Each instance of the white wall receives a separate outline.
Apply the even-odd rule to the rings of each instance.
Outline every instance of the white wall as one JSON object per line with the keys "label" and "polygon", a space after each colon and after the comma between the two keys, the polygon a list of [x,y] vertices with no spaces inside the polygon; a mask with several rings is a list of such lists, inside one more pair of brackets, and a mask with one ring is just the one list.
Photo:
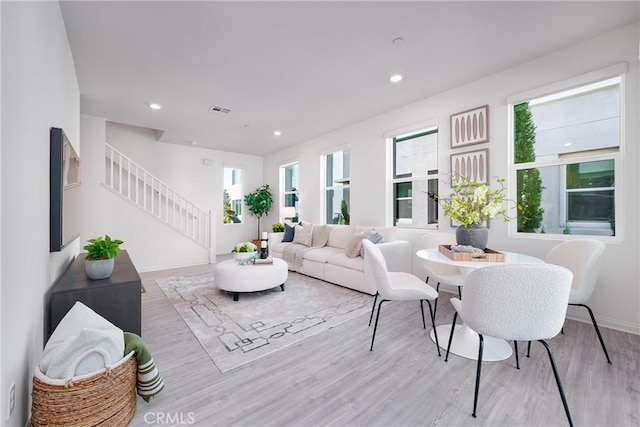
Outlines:
{"label": "white wall", "polygon": [[[348,144],[351,149],[351,224],[390,225],[387,195],[385,134],[397,129],[407,128],[426,121],[436,121],[439,125],[439,160],[441,177],[446,179],[449,169],[449,115],[486,104],[490,107],[490,142],[472,148],[490,148],[490,174],[507,178],[508,168],[507,147],[508,133],[506,97],[573,77],[621,62],[627,62],[629,66],[626,80],[625,105],[627,119],[624,131],[626,137],[623,198],[625,207],[619,219],[624,227],[624,242],[607,244],[603,269],[590,303],[602,325],[629,331],[640,334],[640,293],[638,284],[639,268],[638,186],[640,182],[637,164],[639,158],[638,139],[639,96],[638,41],[639,27],[635,24],[502,72],[336,131],[265,157],[265,181],[278,189],[278,169],[281,164],[294,160],[300,161],[300,208],[302,221],[319,222],[321,218],[320,205],[320,155],[332,147]],[[507,224],[492,220],[490,232],[490,246],[509,251],[519,251],[541,257],[559,241],[551,239],[537,240],[508,237]],[[398,237],[413,241],[414,249],[419,249],[420,231],[401,231]],[[585,314],[570,307],[570,316],[587,319]],[[440,218],[440,228],[450,230],[448,218]],[[419,262],[414,256],[414,273],[423,275]],[[268,219],[272,222],[278,218],[274,211]],[[441,192],[446,189],[441,181]]]}
{"label": "white wall", "polygon": [[[200,208],[213,213],[214,253],[228,253],[237,242],[254,238],[256,222],[252,216],[242,224],[222,225],[223,175],[223,166],[236,166],[244,169],[245,188],[250,191],[262,184],[262,157],[171,144],[159,143],[154,130],[108,122],[100,118],[82,115],[81,119],[83,184],[83,216],[82,241],[100,235],[108,234],[125,242],[121,247],[128,251],[138,271],[155,270],[209,263],[208,250],[176,232],[166,225],[154,220],[141,210],[102,187],[104,172],[105,141],[110,144],[171,187],[184,197]],[[206,166],[202,159],[210,159],[212,164]]]}
{"label": "white wall", "polygon": [[[61,252],[49,254],[49,127],[62,127],[75,149],[79,152],[79,91],[72,58],[58,2],[0,2],[1,32],[2,141],[1,174],[2,233],[1,246],[1,346],[0,424],[4,426],[24,426],[29,413],[31,377],[42,352],[47,296],[50,286],[79,251],[79,241],[75,241]],[[16,382],[16,408],[11,418],[7,419],[8,390],[12,382]]]}

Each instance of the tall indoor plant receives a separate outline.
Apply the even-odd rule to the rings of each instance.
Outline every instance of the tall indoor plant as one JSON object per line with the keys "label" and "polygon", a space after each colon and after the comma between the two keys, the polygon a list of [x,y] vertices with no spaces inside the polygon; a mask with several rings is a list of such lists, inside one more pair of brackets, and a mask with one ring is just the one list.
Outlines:
{"label": "tall indoor plant", "polygon": [[260,231],[261,229],[261,217],[267,215],[272,208],[273,200],[273,196],[268,183],[256,189],[254,192],[245,195],[244,200],[251,214],[257,217],[257,239],[260,239],[261,235]]}

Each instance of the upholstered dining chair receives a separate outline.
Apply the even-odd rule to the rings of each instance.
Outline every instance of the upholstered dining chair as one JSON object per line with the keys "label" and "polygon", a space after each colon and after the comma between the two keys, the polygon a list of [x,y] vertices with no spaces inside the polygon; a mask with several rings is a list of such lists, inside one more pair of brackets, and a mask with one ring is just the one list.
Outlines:
{"label": "upholstered dining chair", "polygon": [[532,265],[510,264],[510,265],[487,267],[472,271],[465,279],[465,297],[461,300],[455,298],[451,300],[457,312],[463,317],[466,324],[479,334],[479,343],[473,414],[476,418],[482,363],[484,335],[507,340],[539,341],[546,349],[569,424],[573,425],[566,398],[551,349],[545,340],[551,339],[559,333],[564,321],[573,276],[570,270],[559,266],[546,264]]}
{"label": "upholstered dining chair", "polygon": [[370,326],[378,298],[380,296],[371,343],[370,351],[372,351],[382,305],[386,301],[415,300],[420,301],[423,328],[427,329],[424,316],[423,301],[426,301],[428,305],[437,348],[438,356],[441,355],[431,302],[437,298],[438,294],[434,289],[412,274],[404,272],[388,272],[385,260],[381,252],[374,243],[364,238],[363,245],[365,249],[364,256],[364,276],[365,280],[373,282],[377,289],[373,304],[369,325]]}
{"label": "upholstered dining chair", "polygon": [[[425,282],[429,284],[430,281],[436,284],[435,288],[438,293],[441,284],[457,287],[459,296],[461,299],[461,288],[464,281],[460,270],[456,267],[433,262],[427,260],[423,260],[425,268],[427,274]],[[428,232],[421,237],[422,249],[437,249],[439,245],[456,245],[456,238],[454,234],[441,232]],[[438,299],[434,303],[434,317],[436,316]]]}
{"label": "upholstered dining chair", "polygon": [[587,309],[605,355],[609,364],[612,363],[592,310],[586,303],[590,297],[593,291],[598,278],[602,262],[602,256],[606,247],[603,242],[593,239],[577,239],[558,244],[549,251],[544,259],[546,263],[562,266],[572,271],[573,275],[573,280],[568,303],[570,305],[583,307]]}

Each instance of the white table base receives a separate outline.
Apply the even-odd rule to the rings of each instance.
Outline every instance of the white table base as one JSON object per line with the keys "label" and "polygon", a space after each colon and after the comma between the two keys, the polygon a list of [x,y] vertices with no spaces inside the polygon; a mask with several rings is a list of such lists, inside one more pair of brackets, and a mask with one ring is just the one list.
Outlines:
{"label": "white table base", "polygon": [[[465,325],[457,322],[450,350],[449,352],[465,358],[474,360],[478,360],[479,341],[479,337],[477,333]],[[504,340],[487,336],[483,336],[484,340],[483,357],[483,361],[499,361],[507,359],[512,355],[512,349],[510,344]],[[445,324],[436,327],[438,335],[439,346],[446,351],[452,324]],[[431,338],[435,343],[435,337],[432,329],[430,333]]]}

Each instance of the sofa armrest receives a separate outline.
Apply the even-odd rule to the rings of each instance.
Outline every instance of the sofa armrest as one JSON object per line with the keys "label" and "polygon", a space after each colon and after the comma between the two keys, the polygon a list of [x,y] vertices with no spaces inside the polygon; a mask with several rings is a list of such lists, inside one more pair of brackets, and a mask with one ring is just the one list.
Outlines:
{"label": "sofa armrest", "polygon": [[388,271],[393,272],[403,272],[412,273],[412,261],[413,257],[412,250],[412,246],[410,241],[400,240],[393,241],[382,243],[375,246],[381,250],[386,262]]}
{"label": "sofa armrest", "polygon": [[281,243],[284,237],[284,232],[273,232],[268,234],[268,246],[272,247],[272,245],[277,243]]}

